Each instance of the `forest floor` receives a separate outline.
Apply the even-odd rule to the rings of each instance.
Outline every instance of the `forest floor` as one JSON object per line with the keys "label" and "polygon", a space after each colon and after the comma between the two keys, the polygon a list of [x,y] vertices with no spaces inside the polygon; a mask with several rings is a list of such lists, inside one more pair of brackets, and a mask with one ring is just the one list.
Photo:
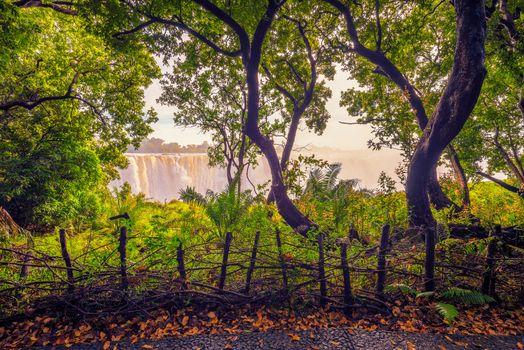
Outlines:
{"label": "forest floor", "polygon": [[430,301],[396,300],[390,306],[390,312],[380,313],[364,310],[356,310],[347,315],[340,311],[317,308],[270,308],[263,306],[245,306],[233,308],[188,307],[150,311],[147,315],[102,315],[95,317],[71,313],[66,317],[48,313],[13,322],[0,328],[0,349],[17,349],[33,347],[41,349],[61,348],[82,349],[217,349],[337,349],[438,349],[524,349],[524,308],[508,309],[490,305],[459,307],[460,314],[451,325],[443,321]]}
{"label": "forest floor", "polygon": [[[408,350],[425,349],[449,350],[462,349],[520,349],[524,336],[487,336],[426,334],[414,333],[379,331],[367,331],[355,329],[333,328],[293,332],[276,331],[262,332],[248,332],[234,336],[222,334],[209,334],[186,337],[172,337],[144,340],[133,343],[128,340],[123,340],[112,345],[108,349],[136,350],[147,349],[162,349],[191,350],[200,349],[205,350],[244,349],[273,349],[277,350],[292,349],[308,350],[335,349],[360,350],[393,350],[404,349]],[[56,349],[64,349],[85,350],[104,349],[104,342],[99,342],[90,344],[79,344],[68,347],[62,346],[56,347]],[[41,347],[34,350],[40,350],[49,349],[53,347]]]}

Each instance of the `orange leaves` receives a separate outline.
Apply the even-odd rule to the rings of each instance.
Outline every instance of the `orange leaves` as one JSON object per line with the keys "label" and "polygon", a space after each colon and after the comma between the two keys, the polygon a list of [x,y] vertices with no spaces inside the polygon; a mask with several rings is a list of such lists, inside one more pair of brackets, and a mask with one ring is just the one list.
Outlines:
{"label": "orange leaves", "polygon": [[[461,310],[461,317],[456,320],[452,326],[445,326],[429,304],[414,304],[409,301],[398,301],[390,306],[393,315],[380,315],[360,310],[353,311],[352,318],[346,318],[343,313],[319,309],[306,313],[297,313],[289,309],[273,309],[265,307],[254,309],[247,307],[225,310],[220,310],[220,319],[216,310],[196,310],[191,308],[179,309],[172,313],[160,310],[147,319],[136,317],[126,320],[115,318],[97,319],[75,324],[49,317],[40,317],[11,325],[0,329],[0,348],[24,348],[34,345],[54,346],[61,345],[68,347],[77,343],[99,342],[105,350],[114,349],[118,341],[128,338],[133,344],[141,340],[159,338],[170,336],[189,336],[199,334],[228,334],[228,343],[232,344],[238,339],[237,335],[246,331],[284,330],[292,342],[299,341],[303,333],[314,340],[316,336],[312,330],[331,327],[342,327],[352,333],[352,329],[361,329],[369,331],[381,329],[420,332],[481,334],[520,334],[524,332],[524,309],[510,311],[493,308],[474,308]],[[449,336],[447,340],[453,344],[460,344]],[[524,350],[522,344],[515,347]],[[331,348],[336,348],[336,344],[331,344]]]}
{"label": "orange leaves", "polygon": [[288,335],[291,339],[293,341],[298,341],[302,338],[299,335],[291,333],[288,333]]}

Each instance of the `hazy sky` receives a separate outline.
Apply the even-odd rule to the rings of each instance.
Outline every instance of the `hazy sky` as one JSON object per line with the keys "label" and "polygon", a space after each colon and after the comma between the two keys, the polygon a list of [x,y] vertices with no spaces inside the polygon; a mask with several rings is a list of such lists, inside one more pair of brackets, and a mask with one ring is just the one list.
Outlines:
{"label": "hazy sky", "polygon": [[[304,129],[299,132],[296,142],[297,145],[305,145],[312,144],[318,146],[327,146],[350,150],[358,150],[367,149],[366,143],[371,137],[370,127],[357,125],[344,125],[339,123],[339,121],[350,121],[347,111],[343,108],[339,107],[340,93],[350,87],[355,86],[355,82],[347,80],[345,72],[339,71],[334,80],[327,83],[332,90],[332,98],[328,101],[327,106],[328,110],[331,114],[331,118],[323,135],[319,136]],[[156,99],[161,95],[161,87],[158,81],[156,82],[146,90],[146,99],[148,107],[153,106],[158,113],[159,120],[154,126],[154,133],[149,137],[155,137],[163,139],[169,142],[176,142],[182,145],[191,144],[198,144],[206,140],[210,140],[209,136],[202,133],[196,128],[187,128],[175,127],[172,118],[174,107],[168,106],[163,106],[156,103]]]}

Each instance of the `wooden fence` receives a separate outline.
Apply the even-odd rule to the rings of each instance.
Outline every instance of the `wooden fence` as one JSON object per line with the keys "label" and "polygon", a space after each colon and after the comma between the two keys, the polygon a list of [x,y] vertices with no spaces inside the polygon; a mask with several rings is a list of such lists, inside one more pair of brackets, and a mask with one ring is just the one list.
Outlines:
{"label": "wooden fence", "polygon": [[[316,239],[304,239],[301,245],[284,240],[280,231],[256,232],[251,243],[229,232],[219,239],[189,246],[180,243],[172,252],[165,248],[147,253],[132,262],[128,256],[128,244],[131,238],[125,225],[119,229],[118,245],[115,250],[117,267],[102,261],[103,270],[91,271],[81,264],[81,258],[93,251],[107,249],[107,245],[96,247],[80,256],[72,257],[68,250],[66,230],[60,229],[59,234],[61,256],[52,256],[36,249],[0,248],[0,264],[11,271],[19,270],[17,278],[0,280],[0,303],[6,305],[17,299],[23,292],[38,299],[40,307],[47,308],[66,306],[81,314],[86,314],[145,311],[167,305],[184,305],[188,303],[214,303],[231,305],[289,301],[307,302],[348,311],[361,306],[388,312],[386,289],[388,283],[401,281],[416,288],[423,285],[423,256],[409,247],[396,247],[392,242],[389,225],[383,225],[380,242],[377,246],[354,249],[349,257],[348,252],[358,242],[350,239],[352,232],[344,239],[335,240],[325,234],[317,234]],[[450,278],[461,278],[460,282],[496,297],[497,290],[517,284],[523,279],[522,257],[512,258],[498,248],[497,229],[487,247],[487,256],[475,252],[475,259],[454,260],[454,256],[444,256],[437,250],[436,285],[456,284]],[[162,259],[151,261],[151,256],[160,251],[164,254]],[[40,274],[47,277],[41,280],[30,279],[31,274]],[[261,244],[263,235],[274,236],[263,241],[276,243]]]}

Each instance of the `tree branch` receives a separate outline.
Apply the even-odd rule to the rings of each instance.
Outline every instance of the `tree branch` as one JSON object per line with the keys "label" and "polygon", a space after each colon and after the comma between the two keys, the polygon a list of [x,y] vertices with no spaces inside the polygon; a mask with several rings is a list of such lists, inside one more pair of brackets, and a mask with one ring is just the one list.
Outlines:
{"label": "tree branch", "polygon": [[514,193],[518,194],[519,196],[524,198],[524,189],[520,189],[514,186],[508,184],[501,180],[495,178],[483,172],[477,170],[477,174],[481,176],[494,182],[505,189]]}
{"label": "tree branch", "polygon": [[11,101],[0,104],[0,109],[6,112],[11,109],[17,107],[21,107],[26,109],[31,110],[35,108],[45,102],[49,101],[64,100],[73,98],[72,94],[72,90],[77,81],[80,74],[77,72],[70,83],[66,92],[64,95],[52,96],[45,97],[34,100],[33,101],[29,100],[19,100]]}
{"label": "tree branch", "polygon": [[11,4],[21,8],[29,8],[33,7],[50,8],[56,11],[68,15],[77,15],[78,13],[77,11],[70,8],[68,8],[76,5],[72,2],[66,1],[54,1],[47,3],[43,3],[42,0],[22,0],[20,1],[16,1]]}

